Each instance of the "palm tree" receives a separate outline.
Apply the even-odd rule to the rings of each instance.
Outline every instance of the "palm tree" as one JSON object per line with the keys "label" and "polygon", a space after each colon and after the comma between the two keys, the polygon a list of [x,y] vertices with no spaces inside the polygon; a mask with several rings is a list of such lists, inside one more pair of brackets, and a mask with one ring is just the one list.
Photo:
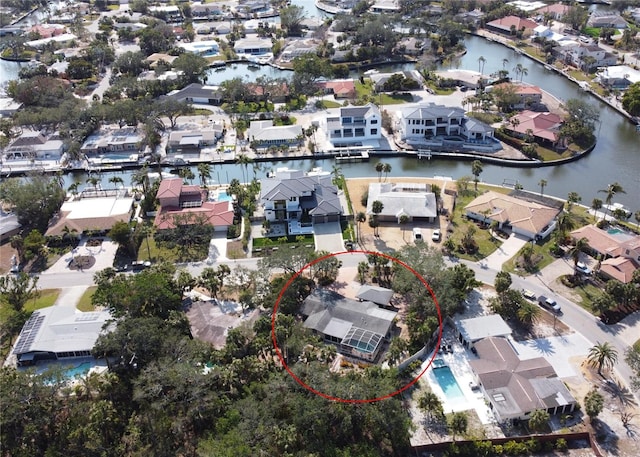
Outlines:
{"label": "palm tree", "polygon": [[94,189],[94,191],[98,192],[97,191],[100,183],[100,179],[98,177],[94,176],[90,176],[90,177],[86,179],[86,183],[91,185]]}
{"label": "palm tree", "polygon": [[597,213],[602,207],[603,203],[601,199],[595,198],[592,201],[591,205],[591,209],[595,210],[594,211],[594,221],[597,221]]}
{"label": "palm tree", "polygon": [[538,184],[540,187],[540,195],[542,198],[544,190],[544,189],[548,183],[547,180],[543,179],[541,179]]}
{"label": "palm tree", "polygon": [[384,177],[385,182],[386,182],[388,175],[391,171],[392,170],[392,166],[388,163],[385,163],[383,166],[383,171],[385,174],[385,179]]}
{"label": "palm tree", "polygon": [[524,261],[527,266],[531,266],[531,261],[534,253],[534,249],[532,243],[526,243],[520,251],[520,253]]}
{"label": "palm tree", "polygon": [[605,219],[609,212],[610,206],[612,202],[614,196],[619,193],[626,193],[623,187],[617,182],[608,185],[606,189],[597,190],[600,193],[606,193],[605,201],[607,205],[605,215]]}
{"label": "palm tree", "polygon": [[636,221],[637,225],[640,225],[640,210],[639,210],[634,213],[634,218]]}
{"label": "palm tree", "polygon": [[377,200],[372,203],[372,210],[376,226],[374,228],[376,237],[377,236],[379,235],[378,230],[379,223],[378,219],[378,215],[383,211],[384,206],[382,202],[378,200]]}
{"label": "palm tree", "polygon": [[192,181],[195,177],[195,175],[191,169],[186,167],[184,167],[179,169],[178,174],[185,182],[186,184],[186,180],[189,180],[192,184]]}
{"label": "palm tree", "polygon": [[570,213],[572,209],[575,203],[579,203],[581,201],[581,197],[577,192],[573,192],[573,191],[568,193],[567,202],[567,209]]}
{"label": "palm tree", "polygon": [[80,183],[76,181],[77,182],[72,183],[68,188],[68,190],[74,197],[78,194],[78,190]]}
{"label": "palm tree", "polygon": [[384,170],[384,165],[382,162],[379,162],[375,164],[375,169],[379,176],[379,182],[381,182],[382,176],[382,174]]}
{"label": "palm tree", "polygon": [[460,411],[453,414],[450,419],[449,428],[454,442],[456,438],[456,435],[466,433],[468,426],[468,417],[466,411]]}
{"label": "palm tree", "polygon": [[242,167],[243,165],[243,182],[246,183],[247,181],[246,175],[247,177],[248,173],[248,165],[254,161],[251,158],[246,155],[242,153],[238,155],[236,159],[236,163],[241,165]]}
{"label": "palm tree", "polygon": [[207,163],[202,162],[197,165],[197,169],[199,177],[201,184],[204,187],[208,187],[206,186],[207,178],[208,180],[211,176],[211,166]]}
{"label": "palm tree", "polygon": [[522,83],[523,77],[528,75],[528,69],[526,67],[522,67],[520,71],[520,80]]}
{"label": "palm tree", "polygon": [[520,307],[517,312],[517,317],[521,324],[527,328],[531,328],[534,323],[540,318],[541,312],[540,308],[534,304],[529,302],[524,301]]}
{"label": "palm tree", "polygon": [[410,219],[408,215],[404,214],[402,214],[399,219],[399,224],[401,225],[403,237],[403,241],[407,242],[406,241],[405,238],[405,233],[404,226],[405,228]]}
{"label": "palm tree", "polygon": [[141,185],[143,194],[147,194],[146,193],[149,187],[150,182],[149,184],[148,168],[146,164],[142,168],[133,173],[131,180],[131,183],[135,186]]}
{"label": "palm tree", "polygon": [[503,58],[502,60],[503,70],[506,70],[506,66],[509,64],[509,60],[507,58]]}
{"label": "palm tree", "polygon": [[343,175],[342,170],[340,166],[336,164],[334,164],[333,166],[332,164],[332,169],[331,173],[332,173],[334,178],[333,179],[335,185],[337,185],[342,181]]}
{"label": "palm tree", "polygon": [[516,76],[516,80],[520,74],[523,68],[522,64],[520,63],[518,63],[513,69]]}
{"label": "palm tree", "polygon": [[360,262],[359,262],[357,267],[358,273],[358,277],[361,284],[364,284],[366,279],[366,274],[368,273],[369,269],[369,265],[366,261],[362,261]]}
{"label": "palm tree", "polygon": [[479,179],[479,175],[482,173],[483,169],[482,163],[478,160],[474,160],[472,163],[472,167],[471,170],[474,177],[474,187],[477,194],[477,187]]}
{"label": "palm tree", "polygon": [[118,176],[114,176],[109,179],[109,182],[114,184],[114,186],[117,190],[118,184],[123,184],[123,182],[124,182],[122,178]]}
{"label": "palm tree", "polygon": [[432,392],[428,391],[418,399],[418,407],[427,414],[428,419],[432,419],[434,415],[437,417],[442,417],[443,411],[442,403],[436,394]]}
{"label": "palm tree", "polygon": [[361,239],[362,241],[361,234],[360,224],[366,221],[366,213],[361,211],[356,214],[356,219],[358,231],[358,236],[361,242]]}
{"label": "palm tree", "polygon": [[556,223],[557,229],[560,235],[564,239],[568,231],[572,230],[575,226],[575,222],[571,213],[563,212],[557,217]]}
{"label": "palm tree", "polygon": [[574,263],[574,276],[577,272],[577,265],[580,259],[580,254],[586,250],[589,246],[587,238],[584,237],[577,240],[568,253],[570,257]]}
{"label": "palm tree", "polygon": [[599,343],[589,349],[587,360],[590,365],[597,368],[598,374],[602,375],[601,371],[603,368],[610,369],[617,363],[618,352],[609,342]]}
{"label": "palm tree", "polygon": [[483,74],[484,68],[486,61],[486,59],[482,56],[481,56],[476,60],[478,60],[479,68],[479,72],[481,73],[481,77]]}

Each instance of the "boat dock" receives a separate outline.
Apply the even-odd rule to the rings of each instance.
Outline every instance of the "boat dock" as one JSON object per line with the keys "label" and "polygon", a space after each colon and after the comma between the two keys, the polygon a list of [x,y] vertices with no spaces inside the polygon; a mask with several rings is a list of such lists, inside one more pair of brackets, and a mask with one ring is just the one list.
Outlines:
{"label": "boat dock", "polygon": [[335,156],[335,161],[338,163],[349,163],[364,162],[369,161],[370,156],[368,150],[345,150],[347,151],[337,153],[339,154]]}

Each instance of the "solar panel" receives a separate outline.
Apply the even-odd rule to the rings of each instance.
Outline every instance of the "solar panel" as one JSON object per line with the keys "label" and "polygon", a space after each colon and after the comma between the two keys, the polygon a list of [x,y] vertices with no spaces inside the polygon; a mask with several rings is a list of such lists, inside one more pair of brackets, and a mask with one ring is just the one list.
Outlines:
{"label": "solar panel", "polygon": [[45,318],[46,317],[35,311],[25,324],[20,334],[18,341],[15,346],[14,353],[19,354],[28,351],[31,345],[35,340]]}

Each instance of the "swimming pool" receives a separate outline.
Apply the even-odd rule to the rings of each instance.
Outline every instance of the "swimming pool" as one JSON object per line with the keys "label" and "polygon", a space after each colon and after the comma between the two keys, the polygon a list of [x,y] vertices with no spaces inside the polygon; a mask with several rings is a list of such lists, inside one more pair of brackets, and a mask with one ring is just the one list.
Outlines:
{"label": "swimming pool", "polygon": [[464,400],[465,398],[451,370],[448,366],[442,366],[433,369],[434,376],[445,394],[446,398],[449,400]]}
{"label": "swimming pool", "polygon": [[621,234],[624,233],[622,230],[616,228],[612,228],[607,230],[607,233],[611,235]]}
{"label": "swimming pool", "polygon": [[78,378],[83,377],[87,374],[94,365],[93,363],[89,362],[83,362],[83,363],[68,369],[64,371],[65,378],[70,379]]}
{"label": "swimming pool", "polygon": [[217,193],[217,197],[216,200],[219,201],[232,201],[233,196],[226,193],[228,192],[224,191],[220,191]]}

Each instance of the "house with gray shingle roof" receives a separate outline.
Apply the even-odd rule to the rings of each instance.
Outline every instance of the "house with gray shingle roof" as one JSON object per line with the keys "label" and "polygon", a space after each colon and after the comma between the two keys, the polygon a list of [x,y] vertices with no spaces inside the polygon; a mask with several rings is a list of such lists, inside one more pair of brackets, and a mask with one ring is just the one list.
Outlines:
{"label": "house with gray shingle roof", "polygon": [[435,195],[428,184],[408,183],[370,183],[369,187],[366,214],[370,215],[373,214],[372,206],[374,201],[378,201],[382,202],[383,206],[382,212],[378,214],[379,221],[395,221],[399,223],[401,217],[404,215],[408,216],[410,220],[425,220],[433,223],[438,213]]}
{"label": "house with gray shingle roof", "polygon": [[390,303],[394,293],[393,290],[377,286],[367,285],[362,285],[355,297],[361,301],[370,301],[378,305],[383,306],[388,306]]}
{"label": "house with gray shingle roof", "polygon": [[570,413],[575,409],[577,402],[565,385],[558,377],[550,363],[542,357],[522,360],[507,339],[500,337],[489,337],[475,343],[475,348],[479,359],[469,360],[469,362],[476,380],[497,420],[501,421],[517,419],[524,420],[528,419],[531,412],[541,409],[551,414],[559,414]]}
{"label": "house with gray shingle roof", "polygon": [[309,176],[298,170],[279,169],[273,178],[262,179],[261,184],[260,202],[264,209],[265,218],[271,222],[286,222],[295,221],[319,223],[339,221],[343,211],[338,189],[332,182],[331,175],[319,175]]}
{"label": "house with gray shingle roof", "polygon": [[343,354],[374,362],[383,344],[390,338],[396,312],[383,309],[370,301],[360,301],[349,299],[335,292],[324,289],[317,289],[306,298],[302,306],[301,313],[305,318],[304,327],[323,337],[326,342],[336,344],[339,352]]}
{"label": "house with gray shingle roof", "polygon": [[401,140],[418,140],[426,138],[433,138],[439,136],[459,136],[467,140],[478,140],[483,141],[493,137],[493,128],[475,119],[467,118],[463,109],[458,107],[451,107],[431,103],[400,111],[399,129]]}

